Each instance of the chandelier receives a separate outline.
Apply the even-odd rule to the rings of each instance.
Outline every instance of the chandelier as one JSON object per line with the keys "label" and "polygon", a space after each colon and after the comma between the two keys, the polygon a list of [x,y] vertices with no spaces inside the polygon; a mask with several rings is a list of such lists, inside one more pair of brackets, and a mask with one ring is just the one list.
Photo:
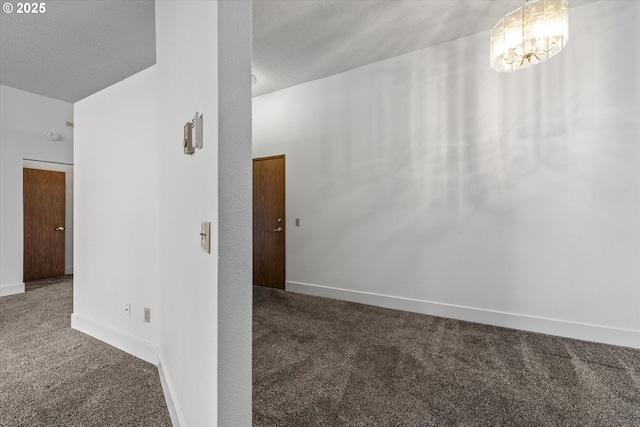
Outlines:
{"label": "chandelier", "polygon": [[534,0],[527,2],[520,8],[508,14],[495,25],[491,31],[490,64],[491,68],[501,72],[509,72],[527,68],[552,57],[564,48],[568,40],[568,0]]}

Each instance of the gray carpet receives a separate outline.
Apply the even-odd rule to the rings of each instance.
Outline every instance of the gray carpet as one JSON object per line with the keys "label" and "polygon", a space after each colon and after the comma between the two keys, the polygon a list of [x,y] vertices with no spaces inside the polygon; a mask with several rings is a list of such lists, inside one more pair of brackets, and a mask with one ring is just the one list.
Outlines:
{"label": "gray carpet", "polygon": [[253,426],[630,426],[640,426],[640,350],[555,337],[290,293],[254,286],[253,344]]}
{"label": "gray carpet", "polygon": [[39,281],[26,286],[30,291],[23,294],[0,298],[0,426],[48,426],[171,426],[170,420],[156,367],[70,328],[70,316],[72,312],[72,278],[67,276],[60,279]]}
{"label": "gray carpet", "polygon": [[68,275],[64,276],[41,279],[30,281],[25,282],[25,291],[29,291],[55,284],[72,281],[73,279],[73,275]]}

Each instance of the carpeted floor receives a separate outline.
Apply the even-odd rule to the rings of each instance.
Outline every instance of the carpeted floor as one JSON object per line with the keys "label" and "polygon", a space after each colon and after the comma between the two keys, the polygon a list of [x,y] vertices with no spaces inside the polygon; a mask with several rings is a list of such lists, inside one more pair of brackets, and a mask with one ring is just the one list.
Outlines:
{"label": "carpeted floor", "polygon": [[[254,291],[253,338],[253,423],[255,427],[282,426],[640,426],[640,351],[380,308],[256,287]],[[0,426],[171,426],[156,367],[70,328],[69,319],[72,309],[72,285],[70,276],[22,294],[0,298]]]}
{"label": "carpeted floor", "polygon": [[55,284],[72,281],[73,279],[73,275],[62,276],[42,279],[30,281],[25,282],[25,291],[29,291]]}
{"label": "carpeted floor", "polygon": [[72,312],[72,278],[68,276],[52,281],[27,284],[27,293],[0,298],[0,426],[50,427],[129,426],[171,426],[170,420],[156,367],[70,328],[70,316]]}
{"label": "carpeted floor", "polygon": [[254,426],[550,426],[640,426],[640,350],[561,338],[290,293],[254,286],[253,319],[253,422]]}

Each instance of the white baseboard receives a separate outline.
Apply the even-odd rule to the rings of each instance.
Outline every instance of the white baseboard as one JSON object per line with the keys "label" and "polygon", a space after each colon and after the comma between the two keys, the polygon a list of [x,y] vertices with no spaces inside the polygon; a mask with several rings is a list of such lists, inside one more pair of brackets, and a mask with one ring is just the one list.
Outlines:
{"label": "white baseboard", "polygon": [[0,287],[0,297],[18,294],[24,293],[25,291],[25,284],[23,283],[16,283],[18,284],[2,285]]}
{"label": "white baseboard", "polygon": [[165,369],[162,354],[159,352],[158,370],[165,398],[173,427],[182,427],[184,424],[181,410],[175,397],[175,393],[169,376]]}
{"label": "white baseboard", "polygon": [[65,275],[68,275],[73,274],[73,266],[65,266]]}
{"label": "white baseboard", "polygon": [[640,349],[640,331],[636,330],[625,329],[553,319],[448,304],[344,289],[287,281],[285,287],[286,291],[335,299],[394,309],[485,324],[552,335],[616,345]]}
{"label": "white baseboard", "polygon": [[132,355],[153,364],[157,366],[159,361],[158,351],[158,347],[155,345],[135,337],[125,332],[121,331],[74,313],[71,317],[71,327]]}
{"label": "white baseboard", "polygon": [[139,339],[131,335],[82,316],[74,313],[71,317],[71,327],[130,354],[157,366],[160,379],[171,420],[174,427],[182,427],[184,424],[182,414],[175,396],[175,392],[168,374],[165,369],[162,357],[158,347],[148,342]]}

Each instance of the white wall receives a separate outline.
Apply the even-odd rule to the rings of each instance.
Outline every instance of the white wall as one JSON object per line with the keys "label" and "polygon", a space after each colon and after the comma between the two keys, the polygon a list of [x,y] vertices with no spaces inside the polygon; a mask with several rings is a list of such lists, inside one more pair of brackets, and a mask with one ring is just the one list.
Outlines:
{"label": "white wall", "polygon": [[[73,135],[72,128],[66,127],[66,122],[73,122],[73,104],[48,98],[5,86],[0,86],[0,275],[0,296],[24,292],[23,273],[23,198],[22,179],[23,159],[69,164],[73,164]],[[50,131],[58,132],[62,138],[58,141],[48,141],[45,136]],[[66,239],[71,242],[72,229],[67,232]]]}
{"label": "white wall", "polygon": [[[76,220],[73,327],[153,363],[157,363],[158,325],[160,316],[158,298],[158,241],[157,130],[157,70],[154,66],[82,100],[75,104],[75,176],[75,216]],[[151,323],[144,323],[144,307],[151,308]],[[130,317],[125,314],[125,304],[131,304]]]}
{"label": "white wall", "polygon": [[[287,289],[452,317],[636,347],[640,347],[640,64],[635,54],[639,42],[640,3],[622,1],[603,1],[571,9],[571,37],[565,50],[547,62],[513,74],[498,74],[488,67],[488,32],[476,35],[352,70],[343,74],[254,98],[254,157],[287,154]],[[301,217],[301,227],[294,227],[294,218]]]}
{"label": "white wall", "polygon": [[250,426],[252,419],[252,233],[251,86],[252,1],[220,1],[218,9],[218,44],[219,128],[218,169],[219,189],[218,334],[218,426]]}
{"label": "white wall", "polygon": [[[251,419],[250,163],[251,156],[250,87],[250,60],[251,2],[225,2],[218,16],[218,2],[157,1],[156,6],[157,65],[139,73],[81,101],[76,104],[76,264],[73,327],[158,365],[172,420],[176,426],[250,425]],[[204,115],[204,148],[191,156],[183,154],[182,141],[184,123],[191,121],[196,110]],[[211,254],[200,250],[200,221],[211,221]],[[225,64],[221,79],[226,85],[223,96],[218,97],[218,49]],[[152,307],[151,324],[142,323],[144,307]],[[234,195],[224,207],[218,205],[219,194]],[[218,395],[222,402],[232,402],[234,407],[218,409]],[[131,319],[124,315],[124,305],[131,302]],[[218,343],[218,326],[222,327],[223,346]],[[228,229],[218,235],[219,220]],[[218,21],[224,36],[218,41]],[[218,127],[218,113],[225,123]],[[226,253],[219,254],[218,242]],[[223,379],[218,389],[218,375]]]}
{"label": "white wall", "polygon": [[[160,299],[162,315],[160,331],[161,363],[171,388],[180,423],[185,426],[200,426],[215,425],[217,418],[217,385],[218,253],[218,86],[217,1],[156,1],[156,35],[158,78],[158,162],[159,190]],[[190,156],[182,153],[183,124],[192,119],[196,111],[203,113],[204,132],[204,148]],[[207,254],[200,249],[200,221],[211,221],[211,253]]]}

